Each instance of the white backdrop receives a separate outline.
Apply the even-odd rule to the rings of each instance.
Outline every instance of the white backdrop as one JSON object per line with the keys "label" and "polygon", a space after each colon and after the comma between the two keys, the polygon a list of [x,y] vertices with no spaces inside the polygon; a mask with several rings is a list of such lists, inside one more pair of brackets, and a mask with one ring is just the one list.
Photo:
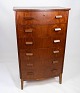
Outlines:
{"label": "white backdrop", "polygon": [[54,7],[52,6],[58,6],[71,8],[69,15],[68,28],[67,36],[66,49],[65,55],[64,70],[63,79],[67,80],[79,75],[80,73],[79,74],[80,66],[79,68],[80,64],[80,40],[79,42],[80,38],[80,0],[0,0],[0,62],[4,62],[4,60],[7,62],[14,61],[12,60],[17,60],[17,48],[16,35],[15,22],[15,18],[14,14],[13,7],[18,6],[23,7],[21,6],[26,7],[27,6],[31,7],[29,6],[33,7],[31,6],[39,7],[43,6],[43,7],[47,6],[46,7],[50,6]]}

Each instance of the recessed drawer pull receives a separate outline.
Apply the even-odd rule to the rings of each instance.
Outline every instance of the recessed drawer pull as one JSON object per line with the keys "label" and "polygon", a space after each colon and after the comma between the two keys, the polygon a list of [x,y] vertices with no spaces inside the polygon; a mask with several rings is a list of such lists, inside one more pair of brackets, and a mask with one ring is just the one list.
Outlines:
{"label": "recessed drawer pull", "polygon": [[27,64],[27,66],[33,66],[33,64]]}
{"label": "recessed drawer pull", "polygon": [[54,61],[51,63],[55,64],[59,62],[58,61]]}
{"label": "recessed drawer pull", "polygon": [[26,53],[26,56],[33,56],[33,53]]}
{"label": "recessed drawer pull", "polygon": [[28,75],[33,75],[35,73],[31,72],[27,72]]}
{"label": "recessed drawer pull", "polygon": [[57,69],[53,69],[50,71],[54,72],[52,71],[57,71]]}
{"label": "recessed drawer pull", "polygon": [[32,33],[32,29],[26,29],[25,32],[30,33]]}
{"label": "recessed drawer pull", "polygon": [[55,28],[55,31],[60,31],[62,29],[60,28]]}
{"label": "recessed drawer pull", "polygon": [[25,20],[33,20],[35,18],[31,17],[24,17]]}
{"label": "recessed drawer pull", "polygon": [[59,40],[54,40],[54,43],[59,43],[61,41]]}
{"label": "recessed drawer pull", "polygon": [[54,53],[59,53],[59,50],[55,51],[52,52]]}
{"label": "recessed drawer pull", "polygon": [[55,17],[58,19],[63,17],[61,16],[63,15],[59,15]]}
{"label": "recessed drawer pull", "polygon": [[26,42],[26,45],[31,44],[33,44],[33,42]]}
{"label": "recessed drawer pull", "polygon": [[58,69],[53,69],[53,71],[56,70]]}

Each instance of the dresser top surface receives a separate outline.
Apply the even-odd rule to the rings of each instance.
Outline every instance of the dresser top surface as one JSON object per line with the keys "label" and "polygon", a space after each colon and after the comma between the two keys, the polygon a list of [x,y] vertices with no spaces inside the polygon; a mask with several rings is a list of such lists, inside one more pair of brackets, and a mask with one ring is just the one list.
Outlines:
{"label": "dresser top surface", "polygon": [[70,8],[59,7],[55,6],[56,7],[13,7],[13,10],[16,11],[24,11],[29,10],[34,11],[32,10],[37,11],[40,10],[38,11],[42,10],[41,11],[54,10],[70,10]]}

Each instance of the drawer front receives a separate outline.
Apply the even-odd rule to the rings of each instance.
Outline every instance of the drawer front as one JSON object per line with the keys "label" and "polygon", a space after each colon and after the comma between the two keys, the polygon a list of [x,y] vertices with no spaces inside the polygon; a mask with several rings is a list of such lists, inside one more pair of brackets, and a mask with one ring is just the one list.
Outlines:
{"label": "drawer front", "polygon": [[63,48],[64,50],[65,46],[65,38],[57,37],[53,38],[19,38],[18,41],[18,48],[21,49],[26,49],[31,48],[32,49],[45,48]]}
{"label": "drawer front", "polygon": [[[51,61],[51,64],[54,64],[52,63],[53,61],[57,61],[62,60],[60,62],[64,61],[63,60],[64,55],[64,51],[62,50],[63,51],[59,50],[55,51],[54,49],[45,48],[47,49],[30,49],[22,50],[18,51],[20,52],[20,59],[22,62],[22,64],[31,63],[33,64],[29,65],[29,64],[26,66],[32,67],[36,65],[39,65],[39,63],[41,64],[46,62],[49,63]],[[40,63],[41,61],[42,63]],[[24,61],[24,62],[23,63],[23,61]],[[58,62],[58,64],[59,64],[59,63]]]}
{"label": "drawer front", "polygon": [[38,12],[34,11],[28,11],[24,12],[17,12],[17,16],[18,24],[23,24],[21,25],[29,24],[27,25],[32,24],[49,24],[62,23],[67,23],[68,17],[68,11],[43,11],[45,12],[41,11],[36,11]]}
{"label": "drawer front", "polygon": [[18,37],[19,38],[25,38],[23,37],[27,38],[25,37],[29,38],[36,37],[34,38],[39,38],[43,37],[41,38],[45,37],[43,38],[48,37],[56,37],[54,36],[61,37],[66,37],[67,25],[65,24],[55,24],[53,25],[35,25],[37,26],[33,25],[24,25],[26,26],[18,25],[17,31]]}

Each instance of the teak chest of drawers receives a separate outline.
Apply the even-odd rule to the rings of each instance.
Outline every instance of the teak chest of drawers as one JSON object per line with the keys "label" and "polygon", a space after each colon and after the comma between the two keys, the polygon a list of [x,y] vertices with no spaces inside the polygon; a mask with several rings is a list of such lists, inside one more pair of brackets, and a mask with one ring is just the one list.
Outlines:
{"label": "teak chest of drawers", "polygon": [[59,76],[59,82],[61,85],[62,79],[63,65],[64,61],[65,47],[66,42],[67,26],[68,20],[69,8],[34,8],[14,8],[15,13],[16,25],[17,43],[18,49],[19,65],[20,73],[21,85],[21,89],[23,89],[23,81],[30,80],[40,80],[49,78]]}

